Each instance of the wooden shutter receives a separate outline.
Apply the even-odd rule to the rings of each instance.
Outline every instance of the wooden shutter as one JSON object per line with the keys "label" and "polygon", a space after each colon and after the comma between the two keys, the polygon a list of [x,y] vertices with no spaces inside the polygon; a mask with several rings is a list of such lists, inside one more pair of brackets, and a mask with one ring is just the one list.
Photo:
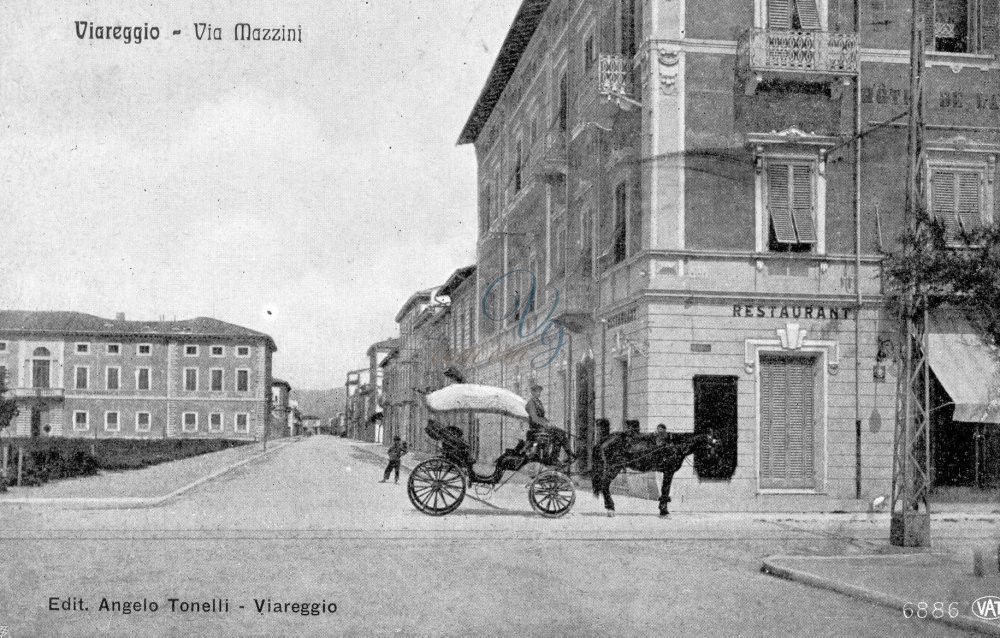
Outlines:
{"label": "wooden shutter", "polygon": [[795,0],[796,7],[800,25],[802,30],[820,30],[820,23],[819,14],[816,0]]}
{"label": "wooden shutter", "polygon": [[762,356],[760,371],[761,386],[760,391],[761,428],[760,441],[760,478],[762,488],[815,488],[814,447],[814,358],[775,356]]}
{"label": "wooden shutter", "polygon": [[979,29],[978,48],[979,52],[1000,52],[1000,0],[980,0],[978,22]]}
{"label": "wooden shutter", "polygon": [[972,232],[982,228],[982,217],[980,201],[980,175],[975,172],[968,171],[958,173],[957,212],[958,221],[962,230],[966,232]]}
{"label": "wooden shutter", "polygon": [[797,240],[790,210],[791,202],[790,165],[783,163],[769,163],[767,167],[767,202],[771,225],[777,241],[781,243],[797,243]]}
{"label": "wooden shutter", "polygon": [[943,223],[945,227],[946,238],[951,240],[958,236],[958,228],[956,194],[957,173],[955,171],[935,170],[932,177],[933,207],[933,213],[935,218]]}
{"label": "wooden shutter", "polygon": [[771,29],[791,29],[791,15],[790,0],[768,0],[767,5],[767,27]]}
{"label": "wooden shutter", "polygon": [[812,170],[810,165],[791,165],[792,194],[791,201],[791,216],[794,223],[798,243],[814,243],[816,239],[816,231],[813,216],[814,203]]}

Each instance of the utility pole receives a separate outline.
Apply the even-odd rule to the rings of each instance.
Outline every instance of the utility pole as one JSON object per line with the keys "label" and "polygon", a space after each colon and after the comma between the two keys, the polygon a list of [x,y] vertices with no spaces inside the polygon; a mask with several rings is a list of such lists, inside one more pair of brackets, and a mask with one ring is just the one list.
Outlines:
{"label": "utility pole", "polygon": [[[899,321],[900,369],[897,381],[897,404],[895,421],[890,540],[893,545],[912,547],[930,547],[930,523],[928,495],[930,485],[929,372],[927,361],[927,298],[917,274],[912,272],[902,292]],[[921,8],[921,0],[911,0],[910,105],[908,123],[908,157],[905,213],[906,229],[921,242],[925,223],[921,183],[923,126],[923,96],[922,92],[925,21]]]}

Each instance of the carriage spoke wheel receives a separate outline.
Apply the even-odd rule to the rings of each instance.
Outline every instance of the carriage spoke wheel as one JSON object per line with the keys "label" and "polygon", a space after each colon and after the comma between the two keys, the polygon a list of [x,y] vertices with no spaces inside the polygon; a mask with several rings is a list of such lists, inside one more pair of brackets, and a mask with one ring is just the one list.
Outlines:
{"label": "carriage spoke wheel", "polygon": [[459,466],[443,458],[432,458],[421,463],[414,468],[409,477],[407,490],[410,501],[419,511],[432,516],[441,516],[454,511],[461,503],[466,493],[465,478]]}
{"label": "carriage spoke wheel", "polygon": [[554,470],[548,470],[539,474],[532,482],[529,488],[529,499],[533,509],[541,515],[554,518],[563,516],[571,509],[575,501],[575,487],[570,478],[561,472]]}

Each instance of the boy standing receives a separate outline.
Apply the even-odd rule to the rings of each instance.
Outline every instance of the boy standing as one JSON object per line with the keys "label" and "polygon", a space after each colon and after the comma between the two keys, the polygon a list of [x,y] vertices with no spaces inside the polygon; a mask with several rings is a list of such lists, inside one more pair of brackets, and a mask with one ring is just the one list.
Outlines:
{"label": "boy standing", "polygon": [[384,477],[382,483],[387,482],[392,471],[395,470],[395,483],[398,484],[400,471],[400,460],[408,451],[406,442],[401,440],[399,436],[395,436],[392,445],[388,451],[388,456],[389,460],[384,472]]}

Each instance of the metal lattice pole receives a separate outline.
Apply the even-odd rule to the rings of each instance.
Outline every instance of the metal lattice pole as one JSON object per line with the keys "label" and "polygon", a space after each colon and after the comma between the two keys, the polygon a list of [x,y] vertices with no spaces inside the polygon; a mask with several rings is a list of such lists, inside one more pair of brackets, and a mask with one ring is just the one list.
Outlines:
{"label": "metal lattice pole", "polygon": [[[890,542],[902,546],[930,546],[929,492],[930,482],[930,434],[928,346],[927,333],[927,298],[914,272],[903,291],[899,312],[901,357],[897,388],[892,487]],[[919,0],[912,0],[910,96],[906,206],[906,227],[918,243],[925,229],[921,192],[923,117],[923,102],[922,89],[924,21]],[[903,250],[913,250],[912,246],[904,246]]]}

